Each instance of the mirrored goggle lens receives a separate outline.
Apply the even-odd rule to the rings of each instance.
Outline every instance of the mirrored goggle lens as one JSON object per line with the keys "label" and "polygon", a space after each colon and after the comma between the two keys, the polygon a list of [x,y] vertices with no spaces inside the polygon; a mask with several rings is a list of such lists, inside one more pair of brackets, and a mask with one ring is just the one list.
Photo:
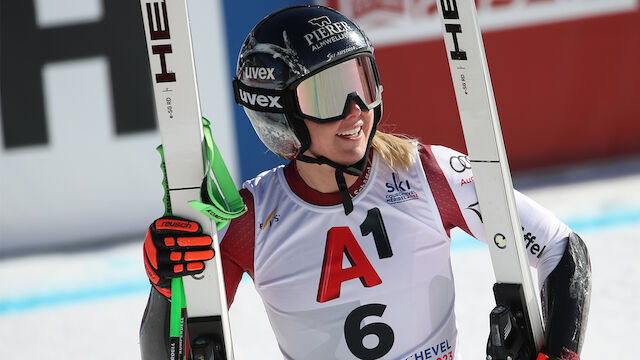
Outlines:
{"label": "mirrored goggle lens", "polygon": [[297,100],[302,114],[320,119],[326,119],[342,115],[344,110],[348,95],[354,92],[370,107],[378,98],[378,89],[375,77],[374,69],[371,58],[365,56],[346,61],[329,68],[301,82],[296,89]]}

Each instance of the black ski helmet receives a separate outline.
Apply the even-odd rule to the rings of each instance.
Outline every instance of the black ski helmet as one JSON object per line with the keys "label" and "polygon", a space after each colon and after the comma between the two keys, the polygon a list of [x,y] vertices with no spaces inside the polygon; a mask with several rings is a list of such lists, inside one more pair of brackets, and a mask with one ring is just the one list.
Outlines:
{"label": "black ski helmet", "polygon": [[[301,114],[295,95],[295,86],[304,80],[328,68],[345,61],[360,56],[365,56],[370,59],[376,87],[380,94],[382,90],[373,54],[373,46],[367,37],[355,23],[335,10],[326,7],[314,5],[300,5],[286,8],[270,14],[254,27],[243,43],[238,59],[236,76],[234,80],[234,93],[236,102],[243,106],[257,134],[265,145],[274,153],[288,160],[296,158],[310,146],[309,134],[302,117],[319,122],[326,121]],[[381,100],[375,106],[373,134],[381,116]],[[360,106],[366,105],[354,97]]]}
{"label": "black ski helmet", "polygon": [[[277,11],[267,16],[254,27],[245,40],[239,54],[236,74],[233,83],[235,101],[243,107],[261,141],[274,153],[287,160],[296,159],[310,163],[327,164],[336,169],[336,179],[347,215],[352,211],[352,205],[343,174],[360,175],[365,168],[370,146],[382,113],[382,89],[371,42],[358,26],[342,14],[332,9],[316,5],[299,5]],[[310,136],[303,119],[324,123],[338,120],[347,116],[352,100],[364,111],[374,110],[374,119],[365,154],[356,164],[339,164],[324,157],[314,158],[303,154],[310,146]]]}

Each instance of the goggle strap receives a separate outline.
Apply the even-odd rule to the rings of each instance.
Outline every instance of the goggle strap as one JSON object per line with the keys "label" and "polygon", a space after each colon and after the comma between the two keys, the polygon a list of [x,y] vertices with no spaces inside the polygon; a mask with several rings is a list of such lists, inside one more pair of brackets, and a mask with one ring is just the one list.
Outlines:
{"label": "goggle strap", "polygon": [[259,88],[248,86],[235,77],[233,81],[234,98],[236,103],[255,111],[274,113],[286,113],[288,108],[291,108],[291,106],[288,94],[286,90],[279,90]]}

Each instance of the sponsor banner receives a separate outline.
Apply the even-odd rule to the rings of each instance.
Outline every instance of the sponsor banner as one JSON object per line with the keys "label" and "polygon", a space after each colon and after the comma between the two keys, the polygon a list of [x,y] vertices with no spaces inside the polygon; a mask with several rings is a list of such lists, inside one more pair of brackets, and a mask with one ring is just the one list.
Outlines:
{"label": "sponsor banner", "polygon": [[[143,239],[147,225],[163,213],[160,156],[155,149],[161,141],[157,130],[151,82],[139,3],[124,0],[71,2],[63,0],[0,2],[0,31],[4,31],[0,51],[0,258],[38,248],[51,250],[129,239]],[[231,78],[228,73],[221,7],[215,2],[191,1],[190,14],[203,114],[211,119],[215,140],[235,180],[240,182],[236,135],[232,119]],[[174,55],[165,47],[159,47],[157,57],[168,61]],[[175,75],[168,62],[158,75],[166,79]],[[271,71],[258,69],[251,73],[258,77],[269,77]],[[167,111],[174,111],[174,104],[166,103]]]}
{"label": "sponsor banner", "polygon": [[[394,44],[441,37],[440,22],[438,18],[436,0],[327,0],[320,3],[333,7],[351,18],[365,30],[375,45]],[[498,30],[599,16],[636,10],[638,6],[638,0],[476,0],[480,26],[485,30]]]}
{"label": "sponsor banner", "polygon": [[[494,28],[483,33],[491,76],[512,172],[640,153],[640,145],[637,136],[640,124],[629,120],[640,118],[640,107],[634,97],[640,73],[632,70],[640,60],[640,49],[627,46],[622,57],[617,50],[623,44],[637,44],[640,39],[640,0],[492,0],[477,0],[482,29]],[[436,1],[353,1],[333,0],[326,3],[355,18],[376,44],[376,58],[384,88],[384,117],[379,129],[399,133],[409,134],[426,143],[442,144],[465,153],[465,145],[459,121],[459,116],[442,41],[442,34],[436,11]],[[460,171],[465,165],[454,158],[455,167]],[[467,177],[460,185],[465,186],[471,180]]]}

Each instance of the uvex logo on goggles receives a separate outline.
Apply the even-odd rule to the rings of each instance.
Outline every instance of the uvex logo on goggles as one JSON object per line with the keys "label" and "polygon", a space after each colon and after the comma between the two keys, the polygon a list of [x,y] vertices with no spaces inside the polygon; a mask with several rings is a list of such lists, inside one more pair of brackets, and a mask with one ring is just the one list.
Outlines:
{"label": "uvex logo on goggles", "polygon": [[283,95],[282,91],[256,88],[244,85],[237,78],[233,80],[234,95],[236,103],[257,111],[261,111],[281,113],[284,112],[283,99]]}
{"label": "uvex logo on goggles", "polygon": [[281,96],[274,96],[254,94],[243,90],[239,88],[239,94],[242,101],[251,105],[264,107],[275,108],[282,108],[282,106],[279,102]]}

